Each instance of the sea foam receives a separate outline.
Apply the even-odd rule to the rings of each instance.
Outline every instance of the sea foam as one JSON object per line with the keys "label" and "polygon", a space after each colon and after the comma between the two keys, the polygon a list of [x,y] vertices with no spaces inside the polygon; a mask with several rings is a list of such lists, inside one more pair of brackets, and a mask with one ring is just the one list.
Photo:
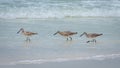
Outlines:
{"label": "sea foam", "polygon": [[48,59],[44,59],[30,60],[25,60],[15,61],[10,63],[11,65],[22,64],[40,64],[50,62],[62,62],[69,61],[73,61],[78,60],[76,61],[80,60],[78,61],[83,60],[98,60],[99,61],[112,59],[119,58],[120,56],[120,54],[109,54],[105,55],[100,55],[90,56],[84,57],[80,57],[68,58],[70,57],[64,58],[63,57],[61,58]]}
{"label": "sea foam", "polygon": [[91,17],[89,16],[96,17],[119,17],[120,15],[120,1],[117,1],[113,0],[109,1],[105,0],[106,1],[93,0],[95,1],[87,0],[79,0],[71,1],[73,0],[67,1],[68,0],[63,1],[65,0],[60,1],[52,0],[24,0],[18,1],[20,0],[11,0],[9,1],[2,1],[0,4],[0,18],[8,19],[11,18],[9,19],[14,19],[19,18],[19,19],[23,18],[21,19],[32,18],[66,18],[87,17]]}

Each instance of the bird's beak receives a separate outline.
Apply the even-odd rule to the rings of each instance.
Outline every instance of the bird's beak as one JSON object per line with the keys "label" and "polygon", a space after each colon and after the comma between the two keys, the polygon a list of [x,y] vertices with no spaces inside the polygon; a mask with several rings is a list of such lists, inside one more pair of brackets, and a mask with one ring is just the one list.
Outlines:
{"label": "bird's beak", "polygon": [[77,34],[78,34],[78,32],[74,33]]}
{"label": "bird's beak", "polygon": [[79,36],[81,37],[85,34],[84,33]]}
{"label": "bird's beak", "polygon": [[20,33],[21,30],[20,29],[17,33],[17,34]]}
{"label": "bird's beak", "polygon": [[57,32],[52,35],[55,35],[59,32]]}
{"label": "bird's beak", "polygon": [[99,34],[102,35],[104,34]]}

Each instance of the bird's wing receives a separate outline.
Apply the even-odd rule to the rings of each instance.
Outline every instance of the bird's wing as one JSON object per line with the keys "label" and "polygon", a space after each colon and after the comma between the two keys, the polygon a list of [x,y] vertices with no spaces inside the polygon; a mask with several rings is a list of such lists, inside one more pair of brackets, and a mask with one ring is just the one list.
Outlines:
{"label": "bird's wing", "polygon": [[29,34],[38,34],[36,33],[27,31],[24,33]]}

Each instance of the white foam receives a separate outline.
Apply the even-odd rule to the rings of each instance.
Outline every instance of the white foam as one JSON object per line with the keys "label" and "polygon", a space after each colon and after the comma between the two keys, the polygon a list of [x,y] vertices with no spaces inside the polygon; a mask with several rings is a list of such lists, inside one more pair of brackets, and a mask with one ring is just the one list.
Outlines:
{"label": "white foam", "polygon": [[120,54],[110,54],[106,55],[98,55],[85,57],[80,57],[68,58],[70,57],[66,58],[59,58],[49,59],[45,59],[31,60],[22,60],[9,63],[12,65],[21,64],[38,64],[50,62],[62,62],[67,61],[80,60],[100,60],[100,61],[108,59],[120,58]]}
{"label": "white foam", "polygon": [[57,1],[59,2],[55,1],[51,2],[47,1],[29,1],[23,0],[21,1],[19,2],[21,3],[17,3],[17,1],[10,2],[0,3],[0,18],[4,18],[6,19],[13,18],[11,19],[22,18],[64,18],[68,17],[66,18],[80,17],[95,16],[100,17],[98,16],[103,17],[110,17],[108,16],[119,17],[120,15],[120,11],[119,7],[120,7],[119,1],[76,1],[70,2],[72,1],[67,2]]}

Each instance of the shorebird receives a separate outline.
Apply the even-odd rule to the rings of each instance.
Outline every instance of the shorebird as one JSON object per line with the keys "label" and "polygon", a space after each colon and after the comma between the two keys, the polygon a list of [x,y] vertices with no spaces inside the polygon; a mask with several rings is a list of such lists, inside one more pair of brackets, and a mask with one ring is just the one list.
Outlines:
{"label": "shorebird", "polygon": [[59,34],[62,36],[67,37],[67,40],[70,40],[68,39],[69,37],[71,41],[72,39],[72,37],[70,36],[77,34],[77,32],[65,31],[60,32],[62,31],[60,31],[56,31],[58,32],[54,33],[54,35]]}
{"label": "shorebird", "polygon": [[25,32],[23,28],[21,28],[17,33],[17,34],[21,32],[22,32],[23,35],[26,36],[26,41],[30,41],[30,38],[29,37],[33,35],[36,35],[37,33],[26,31]]}
{"label": "shorebird", "polygon": [[87,43],[91,42],[95,42],[96,44],[96,39],[95,38],[104,34],[91,33],[89,33],[89,34],[85,32],[81,34],[80,37],[84,35],[88,38],[92,38],[94,40],[90,41],[87,41]]}

